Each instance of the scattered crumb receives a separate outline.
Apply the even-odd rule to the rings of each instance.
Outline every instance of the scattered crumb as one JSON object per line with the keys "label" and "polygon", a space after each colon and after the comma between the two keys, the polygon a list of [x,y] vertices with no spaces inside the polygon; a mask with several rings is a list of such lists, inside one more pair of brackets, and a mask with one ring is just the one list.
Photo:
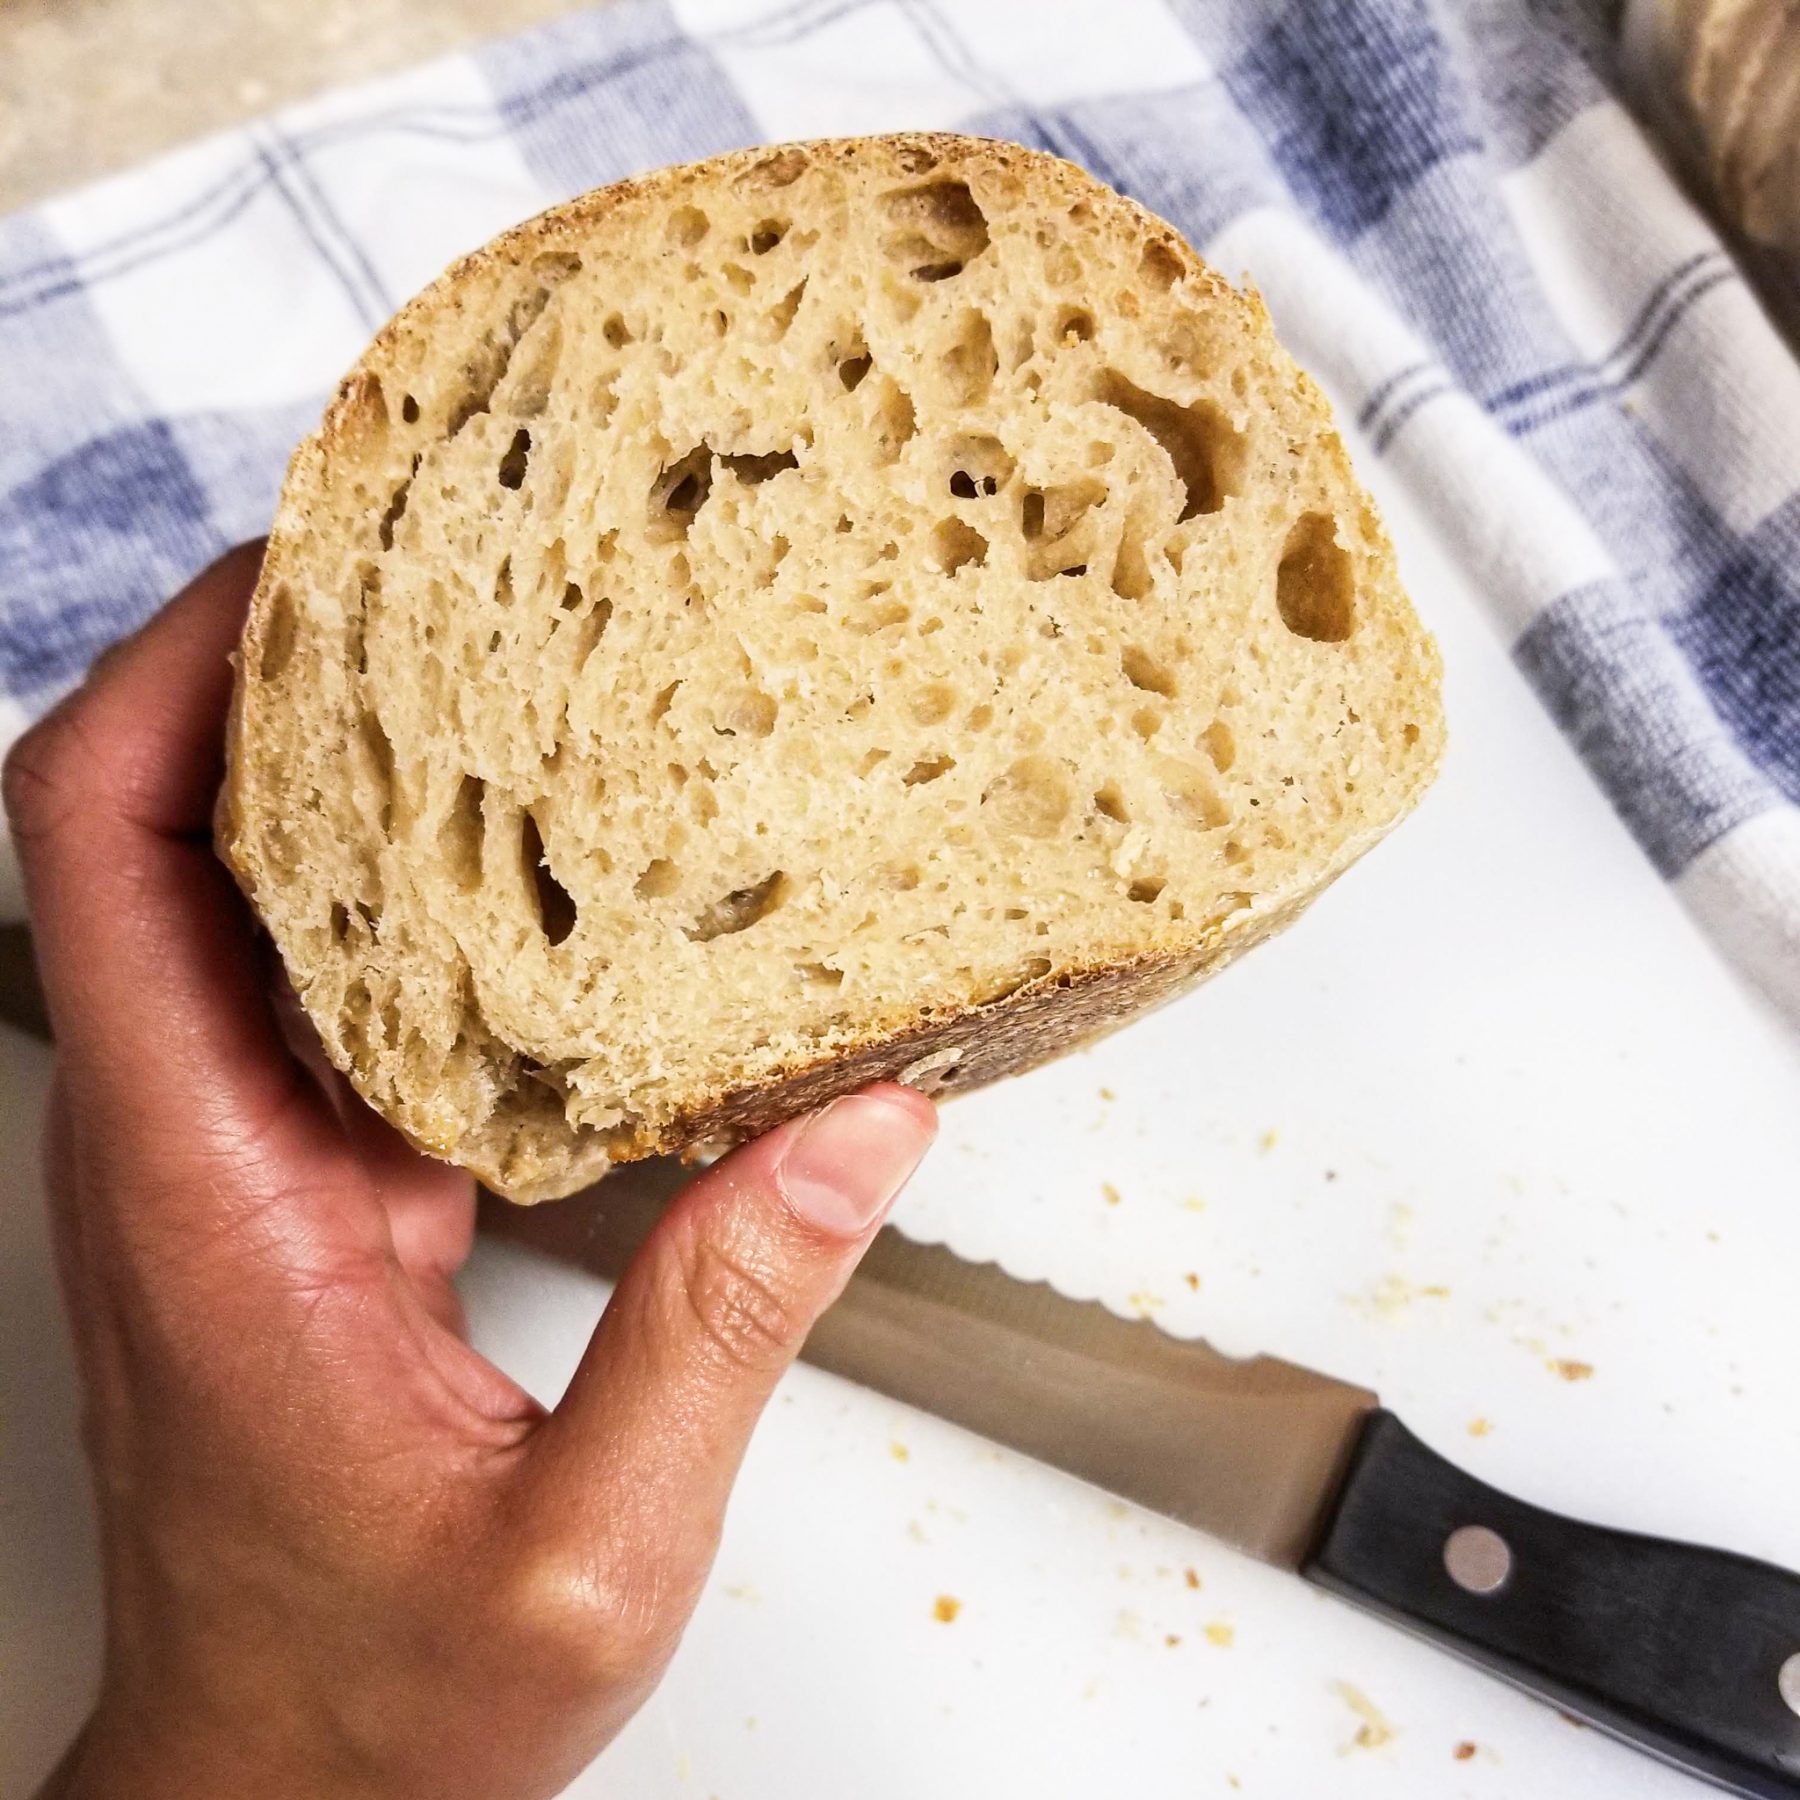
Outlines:
{"label": "scattered crumb", "polygon": [[1204,1635],[1208,1641],[1216,1647],[1225,1648],[1231,1647],[1235,1640],[1235,1627],[1229,1621],[1216,1620],[1204,1625]]}
{"label": "scattered crumb", "polygon": [[1709,1243],[1717,1244],[1722,1241],[1720,1233],[1716,1230],[1708,1230],[1706,1234],[1706,1238]]}
{"label": "scattered crumb", "polygon": [[1228,1773],[1226,1779],[1230,1788],[1234,1790],[1241,1790],[1241,1783],[1238,1777],[1234,1774]]}
{"label": "scattered crumb", "polygon": [[1480,1438],[1491,1434],[1493,1427],[1491,1421],[1484,1416],[1477,1416],[1468,1423],[1467,1430],[1470,1436]]}
{"label": "scattered crumb", "polygon": [[963,1606],[960,1600],[950,1595],[939,1595],[933,1604],[933,1617],[937,1622],[948,1624],[955,1621]]}
{"label": "scattered crumb", "polygon": [[917,1519],[907,1521],[907,1535],[913,1541],[920,1544],[926,1544],[930,1541],[923,1527]]}
{"label": "scattered crumb", "polygon": [[1130,1507],[1124,1502],[1115,1498],[1108,1498],[1105,1503],[1106,1512],[1108,1517],[1114,1520],[1121,1521],[1127,1520],[1131,1513]]}
{"label": "scattered crumb", "polygon": [[1261,1153],[1268,1154],[1275,1149],[1279,1140],[1277,1131],[1272,1128],[1263,1131],[1258,1142],[1258,1147]]}
{"label": "scattered crumb", "polygon": [[1194,1568],[1188,1567],[1183,1570],[1185,1585],[1190,1589],[1198,1590],[1202,1585],[1200,1576]]}
{"label": "scattered crumb", "polygon": [[905,1444],[897,1440],[891,1440],[888,1447],[890,1456],[896,1461],[904,1463],[910,1459],[910,1451]]}
{"label": "scattered crumb", "polygon": [[761,1596],[750,1582],[727,1585],[723,1590],[728,1598],[752,1604],[760,1603]]}
{"label": "scattered crumb", "polygon": [[1131,1307],[1141,1318],[1148,1319],[1152,1317],[1157,1309],[1166,1304],[1163,1299],[1147,1291],[1137,1291],[1129,1296],[1128,1302]]}
{"label": "scattered crumb", "polygon": [[1553,1358],[1547,1360],[1547,1367],[1564,1381],[1573,1383],[1591,1379],[1595,1373],[1594,1366],[1590,1362],[1569,1358]]}
{"label": "scattered crumb", "polygon": [[1326,1169],[1324,1172],[1324,1180],[1328,1183],[1335,1183],[1338,1179],[1338,1172],[1334,1169]]}
{"label": "scattered crumb", "polygon": [[1106,1203],[1112,1206],[1120,1205],[1122,1197],[1117,1187],[1109,1181],[1103,1183],[1101,1191]]}
{"label": "scattered crumb", "polygon": [[1588,1725],[1586,1721],[1558,1707],[1557,1716],[1570,1726],[1579,1729],[1587,1729]]}
{"label": "scattered crumb", "polygon": [[1116,1098],[1116,1094],[1110,1087],[1102,1086],[1099,1090],[1099,1097],[1103,1102],[1112,1103]]}
{"label": "scattered crumb", "polygon": [[1477,1753],[1477,1745],[1472,1741],[1464,1740],[1456,1745],[1453,1752],[1454,1760],[1463,1761],[1471,1760]]}
{"label": "scattered crumb", "polygon": [[1184,1197],[1181,1203],[1183,1209],[1197,1214],[1206,1210],[1206,1201],[1195,1194]]}
{"label": "scattered crumb", "polygon": [[1189,1272],[1184,1274],[1183,1279],[1190,1291],[1199,1291],[1201,1284],[1201,1279],[1197,1272]]}
{"label": "scattered crumb", "polygon": [[1394,1202],[1388,1209],[1386,1236],[1391,1248],[1398,1250],[1406,1248],[1409,1242],[1414,1218],[1414,1210],[1412,1206],[1403,1202]]}
{"label": "scattered crumb", "polygon": [[744,1726],[747,1732],[753,1732],[757,1729],[758,1723],[758,1718],[754,1715],[750,1715],[745,1717]]}
{"label": "scattered crumb", "polygon": [[1354,1737],[1340,1748],[1340,1754],[1347,1754],[1357,1749],[1378,1749],[1390,1742],[1397,1734],[1396,1729],[1365,1694],[1351,1683],[1339,1680],[1332,1684],[1333,1690],[1355,1714],[1359,1722]]}
{"label": "scattered crumb", "polygon": [[1450,1297],[1452,1289],[1447,1285],[1441,1284],[1429,1284],[1418,1289],[1420,1297],[1441,1299]]}
{"label": "scattered crumb", "polygon": [[1182,1640],[1178,1634],[1168,1633],[1164,1639],[1165,1646],[1173,1648],[1179,1646]]}
{"label": "scattered crumb", "polygon": [[689,1756],[683,1755],[677,1761],[676,1771],[678,1780],[685,1782],[691,1778],[691,1762]]}
{"label": "scattered crumb", "polygon": [[1105,1687],[1103,1683],[1098,1677],[1087,1682],[1080,1697],[1085,1701],[1091,1701],[1099,1697]]}

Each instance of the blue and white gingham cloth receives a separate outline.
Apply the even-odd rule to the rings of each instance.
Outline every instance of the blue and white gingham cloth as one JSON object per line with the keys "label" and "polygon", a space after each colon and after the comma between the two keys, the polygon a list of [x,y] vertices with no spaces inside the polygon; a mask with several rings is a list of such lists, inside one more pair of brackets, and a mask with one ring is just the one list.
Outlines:
{"label": "blue and white gingham cloth", "polygon": [[[552,201],[643,168],[764,141],[926,126],[1008,137],[1067,156],[1171,220],[1224,272],[1259,285],[1288,344],[1328,387],[1363,455],[1388,460],[1487,595],[1514,656],[1658,868],[1751,978],[1800,1022],[1800,369],[1710,226],[1684,198],[1615,96],[1610,42],[1580,0],[1286,0],[673,0],[630,0],[404,74],[331,94],[0,223],[0,744],[80,677],[90,659],[223,548],[267,527],[287,453],[375,327],[454,256]],[[18,910],[16,872],[0,846],[0,912]]]}

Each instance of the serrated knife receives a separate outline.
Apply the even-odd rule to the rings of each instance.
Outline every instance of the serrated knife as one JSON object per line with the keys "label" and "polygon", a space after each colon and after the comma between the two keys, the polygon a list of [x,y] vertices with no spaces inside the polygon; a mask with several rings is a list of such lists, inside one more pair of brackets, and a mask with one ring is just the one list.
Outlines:
{"label": "serrated knife", "polygon": [[[1195,1528],[1383,1616],[1643,1750],[1736,1794],[1770,1800],[1800,1798],[1800,1576],[1743,1556],[1580,1523],[1509,1497],[1466,1474],[1425,1446],[1367,1390],[1265,1355],[1239,1360],[931,1247],[886,1230],[805,1347],[807,1362],[931,1413]],[[529,1209],[484,1199],[483,1229],[615,1279],[683,1175],[674,1165],[643,1164],[619,1172],[586,1197]]]}

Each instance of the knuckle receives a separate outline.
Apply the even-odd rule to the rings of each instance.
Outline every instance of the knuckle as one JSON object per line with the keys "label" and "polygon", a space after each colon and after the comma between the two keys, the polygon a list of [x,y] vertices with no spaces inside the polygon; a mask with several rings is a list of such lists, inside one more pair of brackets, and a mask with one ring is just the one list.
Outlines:
{"label": "knuckle", "polygon": [[510,1573],[505,1605],[514,1657],[538,1668],[547,1680],[569,1683],[577,1691],[621,1688],[655,1675],[673,1653],[685,1613],[675,1614],[656,1575],[654,1559],[612,1555],[607,1547],[576,1550],[537,1550],[516,1561]]}
{"label": "knuckle", "polygon": [[766,1280],[724,1246],[700,1236],[680,1262],[679,1300],[704,1342],[721,1362],[736,1370],[763,1373],[789,1362],[804,1333],[793,1306]]}
{"label": "knuckle", "polygon": [[81,765],[87,755],[76,709],[67,703],[44,717],[14,743],[0,772],[0,791],[15,840],[24,848],[52,837],[77,810],[82,792]]}

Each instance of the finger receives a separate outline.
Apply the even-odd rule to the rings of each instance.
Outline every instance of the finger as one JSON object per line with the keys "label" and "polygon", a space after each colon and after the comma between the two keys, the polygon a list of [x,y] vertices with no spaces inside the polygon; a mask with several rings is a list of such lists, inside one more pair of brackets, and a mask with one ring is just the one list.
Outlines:
{"label": "finger", "polygon": [[210,815],[221,771],[230,664],[261,554],[247,545],[208,569],[142,631],[109,653],[87,683],[21,740],[6,764],[5,800],[21,856],[49,1007],[63,1057],[86,1094],[98,1096],[150,1144],[178,1133],[195,1155],[238,1154],[273,1122],[307,1110],[307,1088],[274,1027],[247,911],[210,849]]}
{"label": "finger", "polygon": [[710,1565],[726,1500],[755,1422],[812,1325],[838,1294],[936,1131],[931,1101],[911,1089],[885,1084],[848,1096],[741,1149],[689,1185],[672,1204],[622,1278],[567,1392],[533,1447],[546,1486],[570,1527],[603,1540],[658,1545],[662,1564],[652,1577],[677,1591],[692,1591]]}

